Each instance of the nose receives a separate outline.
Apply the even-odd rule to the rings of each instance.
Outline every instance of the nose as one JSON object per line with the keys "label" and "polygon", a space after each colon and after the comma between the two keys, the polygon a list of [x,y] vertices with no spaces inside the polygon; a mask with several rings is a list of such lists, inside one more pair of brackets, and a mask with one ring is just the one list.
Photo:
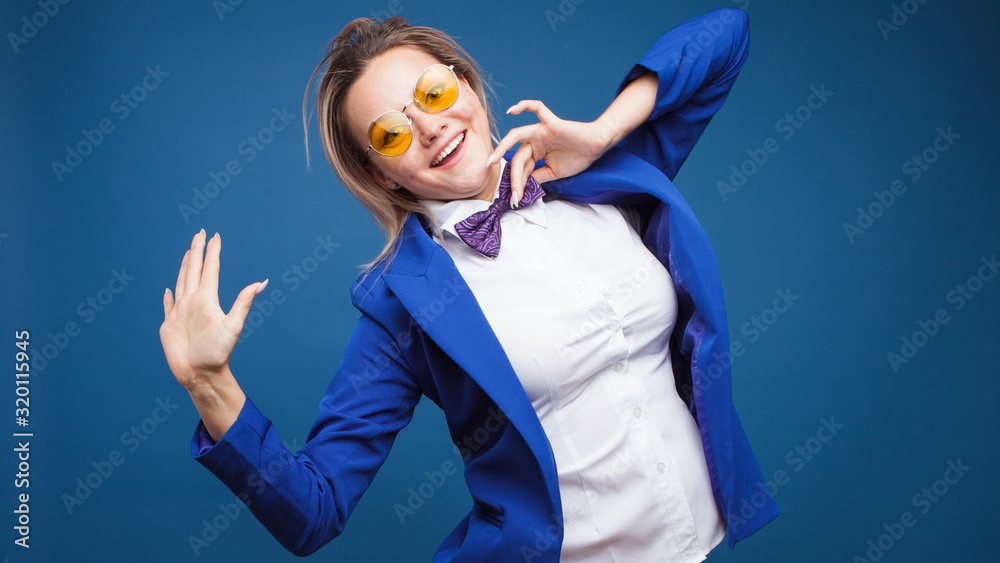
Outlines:
{"label": "nose", "polygon": [[405,112],[411,121],[414,132],[414,136],[423,147],[432,147],[434,142],[443,134],[447,127],[443,119],[436,114],[425,112],[415,108],[411,111]]}

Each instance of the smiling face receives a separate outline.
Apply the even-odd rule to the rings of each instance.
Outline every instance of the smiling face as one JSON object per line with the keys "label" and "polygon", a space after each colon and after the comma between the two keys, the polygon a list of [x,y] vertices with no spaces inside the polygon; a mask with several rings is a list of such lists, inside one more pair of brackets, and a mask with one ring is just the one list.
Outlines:
{"label": "smiling face", "polygon": [[410,118],[413,132],[409,148],[401,155],[389,158],[370,150],[365,168],[375,180],[388,189],[393,189],[393,181],[421,199],[451,200],[473,198],[491,201],[501,170],[498,162],[487,169],[485,163],[493,148],[487,115],[475,92],[460,75],[458,100],[450,107],[438,113],[426,113],[415,103],[405,104],[412,99],[414,82],[424,69],[441,62],[429,54],[414,48],[405,46],[390,49],[370,61],[366,69],[349,90],[346,101],[349,108],[349,124],[352,135],[363,148],[368,146],[367,132],[372,120],[383,112],[402,109],[406,105],[405,114]]}

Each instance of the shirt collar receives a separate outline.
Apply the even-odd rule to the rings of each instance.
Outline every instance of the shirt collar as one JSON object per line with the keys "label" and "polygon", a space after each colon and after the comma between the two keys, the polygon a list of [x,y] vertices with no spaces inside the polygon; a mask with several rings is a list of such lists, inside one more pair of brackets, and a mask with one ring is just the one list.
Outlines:
{"label": "shirt collar", "polygon": [[[418,202],[425,208],[427,212],[441,227],[441,232],[432,225],[435,238],[443,238],[443,232],[451,233],[455,237],[459,236],[454,226],[474,213],[488,209],[492,203],[500,196],[500,179],[498,179],[492,198],[490,202],[479,199],[459,199],[448,201],[418,198]],[[547,228],[544,198],[540,198],[530,205],[511,209],[507,213],[515,213],[525,220]],[[501,169],[507,165],[507,161],[502,158]]]}

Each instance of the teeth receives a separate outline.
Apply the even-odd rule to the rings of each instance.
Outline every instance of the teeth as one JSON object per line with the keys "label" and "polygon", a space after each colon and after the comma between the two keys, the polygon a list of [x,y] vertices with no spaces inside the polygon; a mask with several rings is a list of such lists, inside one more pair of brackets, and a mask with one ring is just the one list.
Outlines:
{"label": "teeth", "polygon": [[431,166],[436,166],[445,158],[461,143],[464,138],[464,132],[456,137],[449,145],[445,147],[437,157]]}

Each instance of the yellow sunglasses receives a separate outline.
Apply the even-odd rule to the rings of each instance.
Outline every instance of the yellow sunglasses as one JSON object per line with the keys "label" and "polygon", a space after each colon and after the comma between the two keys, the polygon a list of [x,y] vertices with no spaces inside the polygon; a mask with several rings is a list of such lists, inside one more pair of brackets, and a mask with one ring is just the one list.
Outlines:
{"label": "yellow sunglasses", "polygon": [[371,150],[388,157],[401,155],[409,148],[412,138],[412,122],[404,112],[411,102],[415,102],[424,112],[433,113],[442,111],[452,106],[458,98],[459,90],[459,82],[452,65],[435,64],[422,71],[415,81],[412,99],[406,103],[401,111],[387,111],[374,118],[368,130],[368,138],[369,146],[366,152],[366,158]]}

